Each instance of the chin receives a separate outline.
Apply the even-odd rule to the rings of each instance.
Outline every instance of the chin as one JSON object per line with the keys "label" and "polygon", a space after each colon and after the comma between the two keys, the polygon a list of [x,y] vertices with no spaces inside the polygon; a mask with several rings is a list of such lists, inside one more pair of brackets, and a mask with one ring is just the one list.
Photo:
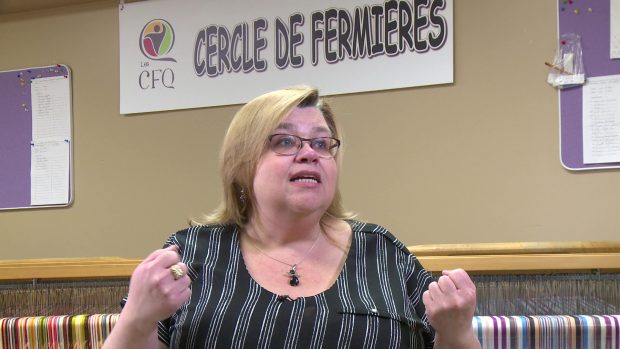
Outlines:
{"label": "chin", "polygon": [[287,208],[291,211],[299,213],[309,214],[319,212],[324,213],[329,207],[333,201],[333,197],[326,198],[325,196],[309,195],[296,195],[288,197],[290,198],[287,201]]}
{"label": "chin", "polygon": [[307,201],[302,203],[297,202],[289,205],[289,210],[297,213],[304,214],[309,214],[316,213],[320,212],[321,214],[325,212],[329,206],[323,203],[319,204],[313,204]]}

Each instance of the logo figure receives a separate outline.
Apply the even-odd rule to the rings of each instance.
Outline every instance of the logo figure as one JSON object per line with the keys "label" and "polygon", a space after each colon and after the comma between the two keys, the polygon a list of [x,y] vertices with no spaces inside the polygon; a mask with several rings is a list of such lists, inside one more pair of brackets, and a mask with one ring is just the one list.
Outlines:
{"label": "logo figure", "polygon": [[162,19],[154,19],[147,23],[141,31],[140,40],[140,48],[144,56],[152,60],[167,61],[177,62],[174,58],[165,56],[170,52],[173,47],[175,39],[174,31],[170,23]]}

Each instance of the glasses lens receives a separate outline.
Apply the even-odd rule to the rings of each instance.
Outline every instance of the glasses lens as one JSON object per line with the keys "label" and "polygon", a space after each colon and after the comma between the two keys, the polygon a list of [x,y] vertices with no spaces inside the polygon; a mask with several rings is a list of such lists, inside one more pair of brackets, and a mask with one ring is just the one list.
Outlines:
{"label": "glasses lens", "polygon": [[308,142],[311,148],[322,157],[334,157],[336,154],[340,144],[339,140],[329,137],[322,137],[310,139],[303,139],[297,136],[285,134],[274,134],[269,137],[269,144],[272,151],[282,155],[295,155],[302,147],[302,142]]}
{"label": "glasses lens", "polygon": [[335,156],[336,152],[338,148],[337,140],[332,138],[324,137],[322,138],[318,138],[312,139],[311,146],[314,150],[322,156]]}
{"label": "glasses lens", "polygon": [[273,151],[279,154],[286,155],[292,155],[296,154],[299,148],[300,139],[292,135],[277,134],[270,136],[270,146]]}

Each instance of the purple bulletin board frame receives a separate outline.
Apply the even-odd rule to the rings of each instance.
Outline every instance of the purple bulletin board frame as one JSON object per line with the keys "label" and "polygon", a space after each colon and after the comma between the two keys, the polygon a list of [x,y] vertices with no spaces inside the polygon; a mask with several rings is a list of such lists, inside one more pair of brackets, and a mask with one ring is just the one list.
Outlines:
{"label": "purple bulletin board frame", "polygon": [[[620,59],[610,59],[610,0],[558,0],[558,37],[563,34],[572,32],[580,35],[583,54],[583,61],[586,78],[593,77],[620,74]],[[560,115],[560,156],[562,165],[569,170],[607,169],[620,167],[620,162],[592,164],[584,164],[583,159],[582,86],[559,91]]]}
{"label": "purple bulletin board frame", "polygon": [[[31,150],[32,128],[31,88],[30,83],[32,79],[59,76],[64,76],[71,79],[69,66],[63,65],[53,65],[49,66],[6,71],[0,71],[0,210],[66,206],[70,205],[73,201],[72,170],[69,171],[70,180],[69,187],[69,204],[38,206],[31,206]],[[70,165],[72,169],[72,150],[70,156]],[[69,148],[72,149],[72,142]]]}

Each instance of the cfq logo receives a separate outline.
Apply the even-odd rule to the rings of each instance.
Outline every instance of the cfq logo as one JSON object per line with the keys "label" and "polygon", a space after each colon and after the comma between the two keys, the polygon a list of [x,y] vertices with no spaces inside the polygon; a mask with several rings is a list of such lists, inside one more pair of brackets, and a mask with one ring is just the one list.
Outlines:
{"label": "cfq logo", "polygon": [[[174,46],[175,36],[172,25],[167,21],[163,19],[155,19],[148,22],[143,28],[140,34],[140,48],[143,55],[149,59],[155,61],[161,61],[178,62],[173,58],[168,55]],[[154,89],[158,87],[170,88],[174,88],[174,71],[169,67],[162,69],[155,69],[151,68],[149,62],[141,62],[141,67],[145,68],[140,74],[138,78],[138,83],[141,89]]]}
{"label": "cfq logo", "polygon": [[174,46],[175,38],[173,27],[166,20],[160,19],[154,19],[147,23],[142,30],[140,36],[140,48],[144,56],[152,60],[167,61],[177,62],[173,57],[166,57],[170,52]]}

